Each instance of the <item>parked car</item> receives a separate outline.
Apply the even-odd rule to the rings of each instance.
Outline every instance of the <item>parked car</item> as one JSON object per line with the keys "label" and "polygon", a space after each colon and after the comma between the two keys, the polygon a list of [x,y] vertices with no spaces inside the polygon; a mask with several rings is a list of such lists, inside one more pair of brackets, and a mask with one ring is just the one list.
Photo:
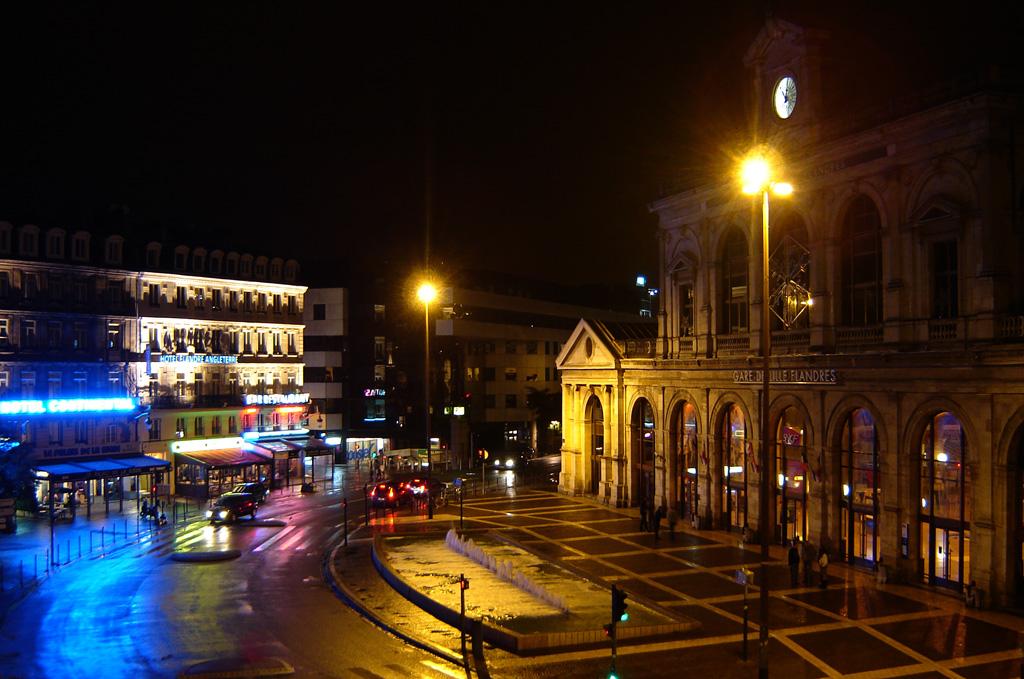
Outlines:
{"label": "parked car", "polygon": [[235,485],[230,492],[235,493],[246,493],[251,494],[259,505],[263,504],[269,495],[269,491],[263,483],[259,482],[240,483]]}
{"label": "parked car", "polygon": [[258,503],[252,494],[229,492],[215,499],[211,504],[205,515],[210,520],[211,524],[220,522],[225,523],[233,523],[243,516],[249,515],[253,521],[256,517]]}

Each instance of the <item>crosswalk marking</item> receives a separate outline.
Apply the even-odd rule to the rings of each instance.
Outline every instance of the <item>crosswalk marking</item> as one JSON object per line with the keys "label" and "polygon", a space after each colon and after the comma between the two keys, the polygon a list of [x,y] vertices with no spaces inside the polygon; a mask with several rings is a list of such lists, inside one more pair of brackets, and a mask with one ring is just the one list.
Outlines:
{"label": "crosswalk marking", "polygon": [[259,552],[264,551],[272,545],[280,540],[285,536],[296,529],[296,526],[292,525],[286,527],[280,532],[262,543],[253,550],[255,552]]}

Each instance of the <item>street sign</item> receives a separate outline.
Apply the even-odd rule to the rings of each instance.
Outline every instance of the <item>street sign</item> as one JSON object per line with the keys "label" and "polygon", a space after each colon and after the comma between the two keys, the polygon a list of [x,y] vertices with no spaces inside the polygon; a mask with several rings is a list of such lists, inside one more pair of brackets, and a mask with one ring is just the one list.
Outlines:
{"label": "street sign", "polygon": [[460,489],[463,484],[463,481],[461,477],[457,477],[459,478],[455,478],[454,483],[455,487]]}

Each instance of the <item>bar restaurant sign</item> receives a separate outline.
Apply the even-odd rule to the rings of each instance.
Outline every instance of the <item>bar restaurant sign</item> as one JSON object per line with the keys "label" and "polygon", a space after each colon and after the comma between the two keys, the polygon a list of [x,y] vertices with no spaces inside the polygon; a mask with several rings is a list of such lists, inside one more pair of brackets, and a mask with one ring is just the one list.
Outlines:
{"label": "bar restaurant sign", "polygon": [[[830,385],[839,384],[840,374],[838,370],[833,368],[800,368],[796,369],[779,369],[769,370],[770,384],[811,384]],[[735,384],[763,384],[763,370],[733,370],[733,380]]]}

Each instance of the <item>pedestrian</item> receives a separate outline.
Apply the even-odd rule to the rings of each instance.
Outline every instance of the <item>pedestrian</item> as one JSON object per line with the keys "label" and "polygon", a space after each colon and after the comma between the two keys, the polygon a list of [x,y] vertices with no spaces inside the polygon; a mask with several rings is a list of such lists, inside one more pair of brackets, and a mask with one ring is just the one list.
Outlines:
{"label": "pedestrian", "polygon": [[660,538],[660,525],[666,513],[664,504],[662,504],[655,510],[653,520],[653,527],[655,539],[657,542]]}
{"label": "pedestrian", "polygon": [[675,532],[676,525],[678,521],[678,512],[673,508],[668,510],[667,517],[667,522],[670,533],[670,540],[674,542]]}
{"label": "pedestrian", "polygon": [[818,562],[820,574],[820,587],[823,589],[827,588],[827,571],[829,563],[829,554],[828,550],[823,548],[818,558]]}
{"label": "pedestrian", "polygon": [[148,501],[144,499],[142,502],[140,510],[140,516],[144,519],[149,519],[149,505]]}
{"label": "pedestrian", "polygon": [[643,500],[640,505],[640,532],[647,532],[649,529],[648,504]]}
{"label": "pedestrian", "polygon": [[799,584],[800,553],[798,547],[798,540],[794,539],[791,544],[788,554],[788,562],[790,573],[791,587],[796,588]]}
{"label": "pedestrian", "polygon": [[801,556],[803,562],[804,574],[804,582],[805,586],[809,586],[812,581],[812,567],[817,558],[817,549],[810,541],[805,539],[802,545]]}

